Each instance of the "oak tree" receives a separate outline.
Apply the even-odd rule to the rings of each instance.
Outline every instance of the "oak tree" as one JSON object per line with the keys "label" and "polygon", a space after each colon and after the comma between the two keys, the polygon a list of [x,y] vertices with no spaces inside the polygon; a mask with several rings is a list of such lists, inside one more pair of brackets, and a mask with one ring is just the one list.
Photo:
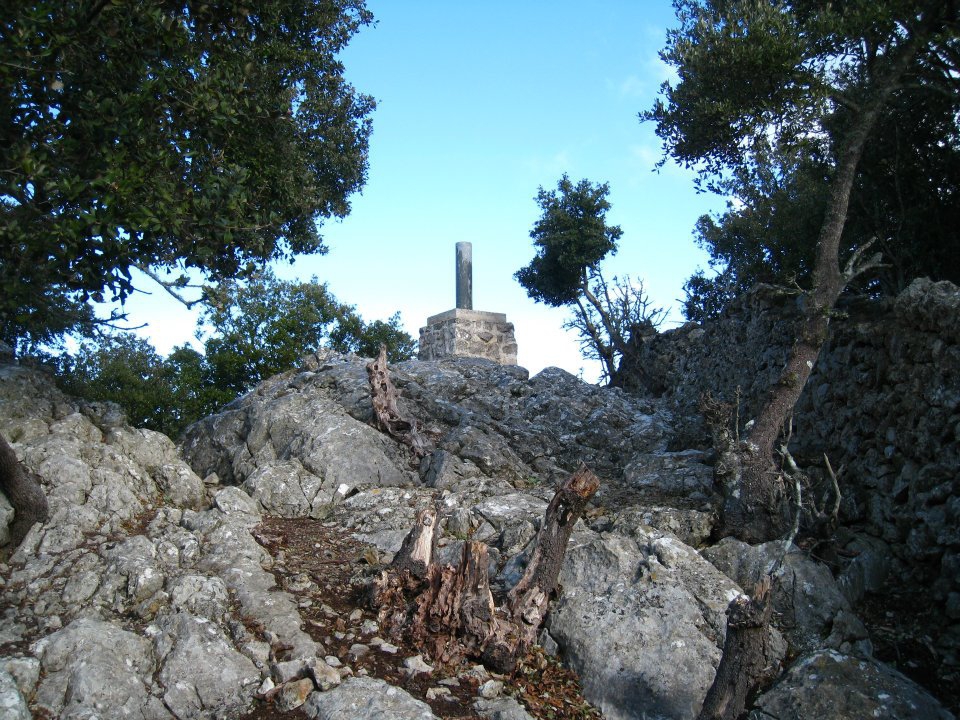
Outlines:
{"label": "oak tree", "polygon": [[570,306],[573,316],[564,326],[578,332],[583,356],[601,361],[602,377],[616,385],[620,361],[629,348],[632,335],[662,320],[662,311],[651,306],[641,284],[628,278],[606,281],[599,264],[608,254],[615,254],[623,230],[607,223],[609,184],[593,184],[585,179],[574,184],[565,173],[552,192],[540,187],[536,199],[542,213],[530,233],[537,251],[534,259],[513,275],[534,300],[555,307]]}
{"label": "oak tree", "polygon": [[960,4],[942,0],[855,0],[842,3],[802,0],[759,2],[755,0],[675,0],[679,26],[670,32],[661,58],[676,71],[676,80],[665,82],[660,100],[641,117],[655,122],[667,155],[698,172],[703,186],[723,191],[736,186],[737,180],[763,170],[765,158],[821,158],[823,203],[802,300],[803,318],[786,365],[742,442],[739,429],[716,427],[715,441],[719,446],[718,479],[724,484],[724,529],[748,540],[767,540],[785,532],[791,517],[785,478],[774,458],[789,419],[823,345],[834,305],[846,286],[880,264],[867,242],[848,248],[841,243],[848,218],[851,198],[868,141],[875,137],[881,119],[901,90],[922,81],[954,95],[960,87],[958,71]]}
{"label": "oak tree", "polygon": [[347,214],[350,197],[365,181],[372,100],[346,83],[338,53],[371,16],[361,0],[266,0],[254,4],[238,0],[160,0],[138,3],[115,0],[25,0],[5,3],[0,25],[0,287],[0,334],[10,344],[49,341],[61,333],[95,321],[87,302],[126,298],[134,289],[130,270],[138,267],[175,286],[181,274],[193,269],[213,282],[237,275],[265,261],[324,250],[317,221]]}

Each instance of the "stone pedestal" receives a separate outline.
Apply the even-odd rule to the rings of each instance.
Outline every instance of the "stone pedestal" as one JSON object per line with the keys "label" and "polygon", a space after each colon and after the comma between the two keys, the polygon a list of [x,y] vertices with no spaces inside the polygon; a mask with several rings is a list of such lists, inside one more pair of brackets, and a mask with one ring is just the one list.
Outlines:
{"label": "stone pedestal", "polygon": [[507,322],[505,314],[457,308],[428,318],[426,327],[420,329],[419,360],[434,360],[446,357],[475,357],[489,359],[503,365],[517,365],[517,346],[512,323]]}

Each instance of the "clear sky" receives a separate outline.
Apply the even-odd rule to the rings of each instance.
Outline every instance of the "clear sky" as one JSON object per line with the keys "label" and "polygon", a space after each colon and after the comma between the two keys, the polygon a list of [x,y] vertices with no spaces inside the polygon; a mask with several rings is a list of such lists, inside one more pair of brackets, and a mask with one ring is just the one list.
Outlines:
{"label": "clear sky", "polygon": [[[432,0],[367,0],[377,25],[362,29],[342,56],[347,80],[379,102],[373,118],[368,182],[345,220],[327,223],[322,231],[330,250],[327,255],[301,258],[293,265],[276,268],[280,277],[309,279],[314,274],[341,300],[355,305],[366,320],[385,319],[399,309],[406,329],[416,338],[427,317],[455,307],[455,242],[472,241],[474,309],[505,313],[516,329],[520,363],[533,373],[553,364],[593,381],[599,369],[581,358],[575,336],[561,327],[568,311],[548,308],[529,299],[512,275],[535,254],[529,232],[541,212],[534,199],[539,185],[552,190],[564,171],[574,180],[610,183],[608,221],[624,230],[619,252],[602,265],[606,276],[630,274],[643,280],[655,305],[677,308],[685,279],[707,259],[692,239],[693,224],[702,213],[723,209],[720,197],[695,194],[691,174],[671,164],[654,173],[661,151],[652,123],[641,124],[637,114],[651,106],[668,71],[656,56],[674,19],[670,0],[609,0],[591,4],[569,0],[479,3]],[[132,322],[150,323],[143,331],[162,354],[193,337],[194,319],[148,283],[154,295],[128,303]],[[667,326],[683,319],[675,309]]]}

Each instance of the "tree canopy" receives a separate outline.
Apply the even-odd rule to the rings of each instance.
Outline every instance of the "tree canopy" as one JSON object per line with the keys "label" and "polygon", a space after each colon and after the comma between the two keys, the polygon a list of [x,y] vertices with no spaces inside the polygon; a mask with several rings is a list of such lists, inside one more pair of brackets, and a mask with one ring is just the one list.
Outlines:
{"label": "tree canopy", "polygon": [[560,180],[555,191],[547,191],[541,186],[535,199],[543,212],[530,233],[537,251],[535,256],[528,265],[516,272],[514,276],[534,300],[556,307],[574,302],[580,293],[589,269],[597,267],[601,260],[610,253],[615,253],[622,231],[618,226],[606,225],[606,213],[611,208],[608,200],[609,186],[605,183],[595,185],[585,178],[575,185],[565,173]]}
{"label": "tree canopy", "polygon": [[607,225],[606,215],[610,208],[608,183],[595,184],[585,179],[575,184],[564,173],[554,192],[539,188],[536,200],[542,212],[530,233],[537,250],[535,257],[514,276],[534,300],[556,307],[570,305],[573,314],[564,326],[577,332],[583,357],[601,361],[601,378],[615,385],[619,382],[618,370],[623,356],[629,352],[632,340],[660,323],[664,312],[652,306],[640,282],[627,277],[609,282],[603,276],[599,263],[609,254],[615,253],[623,231],[618,226]]}
{"label": "tree canopy", "polygon": [[268,270],[246,280],[229,280],[208,291],[209,298],[201,320],[201,326],[209,326],[211,333],[205,344],[205,356],[214,386],[231,391],[235,396],[250,389],[261,380],[292,367],[304,356],[324,345],[341,352],[353,352],[370,357],[376,357],[381,343],[387,344],[390,360],[396,362],[408,359],[414,354],[415,341],[402,329],[398,313],[388,320],[367,324],[351,305],[342,303],[314,278],[307,282],[281,280]]}
{"label": "tree canopy", "polygon": [[264,379],[295,367],[301,358],[322,347],[374,358],[384,343],[393,362],[411,359],[417,343],[402,328],[398,313],[386,321],[365,322],[352,306],[339,302],[322,283],[279,280],[268,270],[245,280],[230,280],[207,290],[208,300],[198,326],[206,336],[203,354],[188,346],[177,347],[164,359],[149,342],[129,332],[110,332],[83,343],[77,352],[55,358],[62,389],[90,400],[106,400],[121,404],[133,425],[158,430],[175,439],[189,424],[217,410]]}
{"label": "tree canopy", "polygon": [[688,284],[687,314],[698,319],[718,312],[732,296],[757,282],[809,285],[830,186],[867,117],[870,139],[859,150],[839,244],[839,255],[845,259],[870,242],[883,253],[884,264],[852,284],[873,294],[895,293],[920,274],[940,279],[960,279],[960,235],[957,231],[960,92],[957,11],[954,3],[856,0],[844,3],[800,2],[677,2],[680,27],[669,35],[663,58],[678,69],[679,82],[666,84],[663,99],[643,117],[656,121],[669,155],[700,172],[700,185],[734,197],[723,216],[700,218],[697,239],[710,253],[717,276],[695,275]]}
{"label": "tree canopy", "polygon": [[360,26],[372,20],[362,0],[266,0],[259,3],[170,0],[154,3],[133,3],[110,0],[26,0],[5,4],[0,30],[0,279],[0,332],[7,342],[46,341],[92,318],[87,302],[124,298],[133,291],[130,272],[133,267],[179,273],[193,268],[214,281],[235,276],[266,260],[325,251],[317,226],[319,219],[346,215],[350,197],[365,181],[372,100],[346,83],[337,55]]}

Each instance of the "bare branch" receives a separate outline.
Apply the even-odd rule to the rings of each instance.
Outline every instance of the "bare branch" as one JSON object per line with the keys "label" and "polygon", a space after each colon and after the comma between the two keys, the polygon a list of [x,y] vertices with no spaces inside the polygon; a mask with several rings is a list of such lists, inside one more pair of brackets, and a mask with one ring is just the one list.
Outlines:
{"label": "bare branch", "polygon": [[802,506],[802,494],[801,481],[802,473],[785,443],[779,449],[789,470],[788,477],[792,480],[793,500],[795,505],[792,526],[783,540],[782,552],[776,562],[772,562],[767,574],[773,576],[782,565],[799,531]]}
{"label": "bare branch", "polygon": [[824,459],[828,474],[831,480],[834,493],[834,501],[830,516],[833,521],[837,520],[842,497],[837,478],[837,475],[834,471],[827,455],[824,453]]}
{"label": "bare branch", "polygon": [[175,299],[184,305],[187,309],[191,309],[204,301],[203,296],[193,300],[188,300],[174,288],[190,287],[197,288],[203,287],[197,285],[181,284],[162,279],[159,275],[148,266],[136,262],[135,267],[154,281]]}
{"label": "bare branch", "polygon": [[885,266],[882,263],[882,253],[876,253],[865,260],[862,259],[867,250],[875,243],[876,238],[873,238],[865,244],[855,249],[853,253],[846,263],[843,275],[844,283],[848,283],[858,276],[872,269]]}

